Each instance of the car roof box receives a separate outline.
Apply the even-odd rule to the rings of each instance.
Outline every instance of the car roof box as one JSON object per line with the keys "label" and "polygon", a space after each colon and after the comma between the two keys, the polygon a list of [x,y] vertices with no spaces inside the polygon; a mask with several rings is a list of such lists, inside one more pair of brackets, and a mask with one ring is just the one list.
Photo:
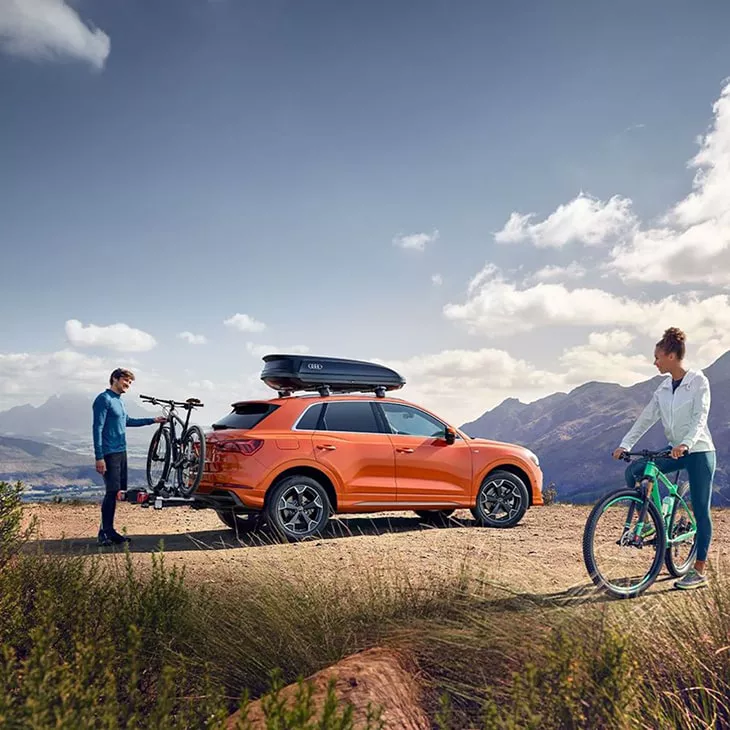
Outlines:
{"label": "car roof box", "polygon": [[324,395],[339,393],[364,392],[372,391],[381,397],[388,391],[402,388],[406,380],[394,370],[372,362],[308,355],[270,354],[263,357],[264,365],[261,375],[261,380],[270,387],[277,390],[282,397],[298,391],[314,391]]}

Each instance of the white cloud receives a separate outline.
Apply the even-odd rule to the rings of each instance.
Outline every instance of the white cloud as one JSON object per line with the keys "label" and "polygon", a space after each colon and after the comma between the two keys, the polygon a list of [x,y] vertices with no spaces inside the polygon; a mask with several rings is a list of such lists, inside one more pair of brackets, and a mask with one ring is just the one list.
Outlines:
{"label": "white cloud", "polygon": [[521,214],[514,211],[502,230],[495,233],[495,240],[499,243],[518,243],[528,241],[541,248],[550,247],[558,248],[573,242],[594,246],[614,241],[622,237],[635,226],[636,222],[631,210],[631,200],[616,195],[605,203],[581,193],[566,205],[561,205],[543,221],[538,223],[530,223],[535,214]]}
{"label": "white cloud", "polygon": [[600,353],[616,353],[626,350],[635,339],[635,335],[629,332],[622,330],[613,330],[608,332],[593,332],[589,334],[588,342],[588,346],[592,349]]}
{"label": "white cloud", "polygon": [[717,339],[730,329],[730,296],[716,295],[703,298],[696,293],[678,294],[655,300],[638,300],[619,296],[597,288],[569,288],[564,284],[540,283],[522,288],[507,280],[490,264],[471,281],[466,301],[462,304],[447,304],[443,311],[447,318],[464,324],[470,333],[497,336],[505,336],[528,331],[547,325],[604,326],[630,328],[640,333],[659,337],[666,327],[677,326],[686,330],[695,342]]}
{"label": "white cloud", "polygon": [[591,333],[587,344],[573,347],[565,350],[558,360],[565,383],[573,385],[595,380],[613,382],[623,385],[629,385],[654,376],[657,372],[649,355],[626,352],[635,336],[621,330],[605,333]]}
{"label": "white cloud", "polygon": [[184,331],[176,335],[180,338],[183,339],[192,345],[199,345],[206,344],[207,341],[204,335],[197,335],[192,333],[188,331]]}
{"label": "white cloud", "polygon": [[[110,372],[121,363],[96,356],[90,356],[69,350],[62,350],[50,353],[0,353],[0,396],[21,402],[44,400],[58,390],[59,384],[66,390],[100,391],[107,387]],[[122,363],[121,366],[132,367],[132,363]]]}
{"label": "white cloud", "polygon": [[251,342],[246,342],[246,348],[250,354],[260,358],[268,354],[284,353],[289,354],[305,354],[310,352],[309,347],[302,345],[295,345],[284,348],[280,348],[274,345],[258,344]]}
{"label": "white cloud", "polygon": [[254,333],[263,331],[267,325],[246,314],[237,313],[224,321],[225,325],[242,332],[250,332]]}
{"label": "white cloud", "polygon": [[606,203],[581,195],[568,203],[560,206],[542,222],[531,224],[532,215],[513,213],[504,228],[494,236],[497,241],[503,243],[530,241],[538,247],[560,247],[572,241],[593,245],[608,243],[612,245],[609,259],[603,266],[604,270],[618,274],[625,280],[638,282],[691,283],[730,287],[730,81],[727,81],[713,107],[713,121],[707,133],[699,138],[700,149],[688,165],[696,170],[690,193],[672,207],[656,226],[642,227],[632,210],[630,199],[616,195]]}
{"label": "white cloud", "polygon": [[110,38],[102,30],[86,24],[65,0],[0,0],[0,49],[10,54],[34,60],[75,59],[87,62],[97,69],[103,68],[110,51]]}
{"label": "white cloud", "polygon": [[201,390],[209,392],[214,392],[216,389],[216,385],[211,381],[207,379],[203,379],[198,381],[192,381],[188,384],[189,388],[194,391]]}
{"label": "white cloud", "polygon": [[584,277],[587,272],[583,266],[574,261],[566,267],[551,265],[546,266],[529,276],[527,280],[537,282],[546,282],[560,280],[578,279]]}
{"label": "white cloud", "polygon": [[443,277],[439,273],[432,275],[431,280],[432,284],[437,287],[442,285],[443,283]]}
{"label": "white cloud", "polygon": [[398,236],[393,239],[393,244],[399,247],[407,250],[424,251],[427,244],[435,242],[439,237],[439,230],[434,230],[431,234],[423,233],[419,233],[402,236]]}
{"label": "white cloud", "polygon": [[132,328],[126,324],[121,323],[105,326],[99,326],[92,324],[85,326],[78,320],[72,319],[65,322],[65,330],[68,341],[76,347],[102,347],[121,352],[138,352],[150,350],[156,345],[155,339],[146,332]]}

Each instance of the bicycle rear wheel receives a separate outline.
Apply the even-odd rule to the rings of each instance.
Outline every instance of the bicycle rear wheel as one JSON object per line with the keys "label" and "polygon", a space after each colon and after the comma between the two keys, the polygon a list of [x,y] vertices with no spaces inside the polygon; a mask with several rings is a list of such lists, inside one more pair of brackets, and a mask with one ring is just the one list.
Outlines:
{"label": "bicycle rear wheel", "polygon": [[177,470],[178,486],[179,493],[185,497],[190,496],[199,486],[202,476],[205,459],[205,438],[202,430],[197,424],[188,428],[183,435],[180,443],[181,447],[182,461]]}
{"label": "bicycle rear wheel", "polygon": [[646,519],[641,531],[637,532],[639,518],[644,501],[638,490],[624,489],[608,494],[594,506],[586,523],[583,539],[583,553],[585,565],[592,580],[597,586],[618,597],[631,598],[638,596],[650,586],[660,572],[665,554],[665,529],[659,512],[653,503],[649,501]]}
{"label": "bicycle rear wheel", "polygon": [[166,481],[169,475],[171,456],[171,446],[169,433],[167,429],[160,427],[152,437],[148,451],[146,466],[146,476],[148,485],[152,489],[157,488],[160,483]]}
{"label": "bicycle rear wheel", "polygon": [[665,562],[667,569],[672,576],[678,578],[686,575],[694,564],[697,550],[696,537],[696,527],[692,516],[687,505],[682,503],[677,497],[674,502],[668,529],[668,540],[679,540],[675,542],[670,542],[667,546],[665,558]]}

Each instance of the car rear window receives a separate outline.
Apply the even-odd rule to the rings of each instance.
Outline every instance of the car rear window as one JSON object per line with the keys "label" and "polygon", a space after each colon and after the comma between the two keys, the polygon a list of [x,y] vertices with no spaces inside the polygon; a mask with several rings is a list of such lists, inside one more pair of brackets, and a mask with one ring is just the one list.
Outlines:
{"label": "car rear window", "polygon": [[273,404],[258,402],[254,402],[236,405],[231,412],[212,425],[214,430],[235,429],[252,429],[260,423],[269,415],[279,407]]}

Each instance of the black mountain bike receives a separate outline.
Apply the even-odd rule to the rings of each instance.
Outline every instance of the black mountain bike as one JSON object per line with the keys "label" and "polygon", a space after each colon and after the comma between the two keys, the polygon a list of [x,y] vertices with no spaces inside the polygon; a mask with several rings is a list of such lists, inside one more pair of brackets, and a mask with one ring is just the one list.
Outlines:
{"label": "black mountain bike", "polygon": [[[205,439],[202,429],[197,425],[189,425],[192,409],[203,407],[202,403],[196,398],[190,398],[183,402],[162,399],[140,394],[141,399],[154,405],[161,405],[166,419],[152,437],[147,456],[146,471],[147,481],[154,494],[165,497],[174,496],[189,497],[197,488],[201,480],[205,459]],[[184,421],[175,411],[179,408],[187,411]],[[176,479],[174,484],[167,484],[174,470]],[[181,427],[180,436],[176,432],[176,423]]]}

